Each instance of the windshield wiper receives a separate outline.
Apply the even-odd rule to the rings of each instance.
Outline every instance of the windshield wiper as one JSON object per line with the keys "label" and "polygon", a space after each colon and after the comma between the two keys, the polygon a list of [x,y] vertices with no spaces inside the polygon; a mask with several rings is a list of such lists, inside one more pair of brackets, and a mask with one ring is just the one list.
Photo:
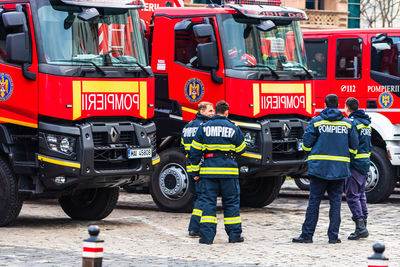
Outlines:
{"label": "windshield wiper", "polygon": [[[138,65],[143,71],[147,73],[148,76],[151,76],[152,73],[147,69],[146,70],[145,66],[136,61],[123,61],[122,63],[130,64],[132,63]],[[128,67],[126,71],[127,72],[131,72],[131,71]]]}
{"label": "windshield wiper", "polygon": [[[61,62],[73,62],[88,63],[93,65],[96,69],[97,70],[104,76],[106,76],[106,74],[103,69],[101,69],[98,65],[91,61],[87,60],[83,60],[67,59],[59,59],[57,60],[52,60],[50,61]],[[80,67],[82,67],[81,65]]]}
{"label": "windshield wiper", "polygon": [[248,65],[242,64],[244,65],[236,65],[232,67],[248,67],[252,68],[261,67],[266,67],[276,79],[279,79],[280,77],[277,73],[277,72],[267,65],[261,64],[252,65]]}
{"label": "windshield wiper", "polygon": [[[292,66],[283,66],[286,68],[294,67],[295,68],[300,68],[304,70],[306,74],[306,77],[307,75],[310,79],[314,78],[313,74],[306,68],[302,65],[301,64],[296,62],[298,64],[296,64]],[[298,73],[297,76],[299,75]]]}

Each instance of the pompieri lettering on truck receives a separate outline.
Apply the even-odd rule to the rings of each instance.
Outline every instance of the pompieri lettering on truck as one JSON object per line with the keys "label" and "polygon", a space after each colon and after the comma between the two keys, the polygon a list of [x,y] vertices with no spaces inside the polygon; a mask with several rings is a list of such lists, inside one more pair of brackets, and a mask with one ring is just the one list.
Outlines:
{"label": "pompieri lettering on truck", "polygon": [[310,83],[302,84],[275,83],[273,84],[263,83],[261,84],[257,83],[253,83],[253,90],[254,115],[257,115],[263,111],[272,110],[279,110],[286,109],[284,110],[302,109],[306,111],[307,113],[311,113],[312,109],[312,95],[311,88],[312,88]]}
{"label": "pompieri lettering on truck", "polygon": [[86,114],[95,112],[96,114],[105,113],[109,114],[127,111],[137,112],[141,117],[146,118],[147,116],[147,82],[143,81],[73,81],[73,118],[76,119]]}

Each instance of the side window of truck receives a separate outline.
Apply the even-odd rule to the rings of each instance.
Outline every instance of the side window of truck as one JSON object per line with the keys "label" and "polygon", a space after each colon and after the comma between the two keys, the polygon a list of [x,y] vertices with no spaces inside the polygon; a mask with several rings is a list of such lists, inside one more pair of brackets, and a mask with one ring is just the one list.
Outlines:
{"label": "side window of truck", "polygon": [[336,61],[335,68],[336,78],[343,79],[357,79],[361,78],[362,62],[361,63],[362,53],[362,38],[347,38],[345,39],[338,39],[336,49],[337,53],[336,54]]}
{"label": "side window of truck", "polygon": [[198,66],[197,49],[197,45],[201,43],[207,43],[211,41],[210,37],[200,38],[196,38],[193,32],[191,27],[188,31],[175,31],[175,53],[174,60],[183,64],[191,68],[196,68],[200,69]]}
{"label": "side window of truck", "polygon": [[327,63],[328,43],[328,39],[305,39],[305,44],[307,60],[308,67],[312,70],[315,78],[318,79],[326,79],[327,75]]}
{"label": "side window of truck", "polygon": [[371,43],[371,70],[374,71],[394,76],[400,77],[400,36],[398,37],[388,37],[381,42],[374,42],[375,38],[372,38]]}
{"label": "side window of truck", "polygon": [[6,34],[7,36],[6,30],[4,26],[3,21],[0,15],[0,62],[6,62]]}

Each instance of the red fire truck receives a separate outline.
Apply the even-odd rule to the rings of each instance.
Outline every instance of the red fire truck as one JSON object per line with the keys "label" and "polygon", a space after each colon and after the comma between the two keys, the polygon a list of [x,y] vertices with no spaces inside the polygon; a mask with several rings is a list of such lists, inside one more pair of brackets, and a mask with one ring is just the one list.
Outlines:
{"label": "red fire truck", "polygon": [[178,150],[182,128],[187,122],[194,119],[199,102],[204,101],[215,103],[220,100],[226,100],[230,105],[230,118],[239,125],[245,136],[248,151],[238,159],[240,168],[241,200],[242,205],[260,207],[267,205],[275,199],[279,192],[283,177],[300,175],[306,170],[305,155],[301,148],[302,134],[312,113],[312,96],[311,75],[306,66],[306,61],[299,21],[307,19],[305,13],[300,10],[276,5],[267,1],[256,1],[257,5],[244,4],[240,1],[202,7],[168,8],[159,8],[155,10],[150,29],[151,64],[156,77],[155,121],[157,126],[157,142],[161,160],[151,178],[150,189],[154,200],[162,210],[173,211],[184,211],[190,209],[192,200],[185,168],[185,155]]}
{"label": "red fire truck", "polygon": [[356,97],[360,102],[360,108],[365,109],[372,119],[372,140],[373,148],[371,156],[371,165],[366,187],[368,201],[374,203],[386,200],[393,190],[399,177],[400,155],[400,28],[386,29],[331,30],[317,31],[303,31],[304,35],[309,68],[313,70],[315,78],[314,84],[316,100],[316,111],[322,111],[324,98],[328,93],[334,93],[338,95],[340,100],[340,107],[344,108],[345,100],[349,97]]}
{"label": "red fire truck", "polygon": [[144,35],[141,29],[137,10],[145,5],[142,1],[84,0],[3,0],[0,9],[0,227],[9,224],[17,217],[25,199],[38,197],[58,198],[62,208],[71,218],[95,220],[108,216],[116,205],[120,185],[130,182],[139,175],[149,175],[153,165],[159,161],[155,148],[155,124],[149,120],[154,115],[154,75],[148,63]]}

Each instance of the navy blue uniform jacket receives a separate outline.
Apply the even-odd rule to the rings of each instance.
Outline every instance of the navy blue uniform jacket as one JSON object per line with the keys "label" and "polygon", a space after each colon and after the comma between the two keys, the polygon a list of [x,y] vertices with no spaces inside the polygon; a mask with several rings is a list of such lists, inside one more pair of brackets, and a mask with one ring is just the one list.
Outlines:
{"label": "navy blue uniform jacket", "polygon": [[344,179],[350,176],[350,157],[354,157],[357,153],[358,142],[358,138],[356,130],[351,121],[344,116],[337,108],[326,108],[317,116],[311,120],[303,136],[303,149],[309,153],[308,158],[308,171],[309,175],[328,180],[333,180]]}
{"label": "navy blue uniform jacket", "polygon": [[352,122],[354,127],[356,127],[359,140],[359,144],[357,153],[351,161],[351,166],[363,175],[367,175],[370,167],[371,143],[371,136],[372,130],[370,126],[371,121],[370,117],[366,114],[364,110],[357,110],[349,115],[349,118]]}
{"label": "navy blue uniform jacket", "polygon": [[[234,159],[220,155],[223,153],[228,153],[230,152],[240,154],[244,153],[246,145],[243,134],[239,128],[227,118],[225,116],[215,115],[206,122],[200,125],[190,150],[190,158],[192,165],[192,175],[197,176],[199,173],[201,178],[238,178],[239,172],[237,163]],[[213,153],[213,152],[219,156],[215,157],[205,158],[200,168],[200,163],[203,153]]]}
{"label": "navy blue uniform jacket", "polygon": [[197,132],[199,125],[210,118],[206,116],[199,113],[197,113],[195,119],[191,121],[183,128],[180,147],[182,151],[186,155],[187,159],[186,165],[187,173],[191,175],[191,165],[189,157],[190,147],[191,149],[191,144]]}

